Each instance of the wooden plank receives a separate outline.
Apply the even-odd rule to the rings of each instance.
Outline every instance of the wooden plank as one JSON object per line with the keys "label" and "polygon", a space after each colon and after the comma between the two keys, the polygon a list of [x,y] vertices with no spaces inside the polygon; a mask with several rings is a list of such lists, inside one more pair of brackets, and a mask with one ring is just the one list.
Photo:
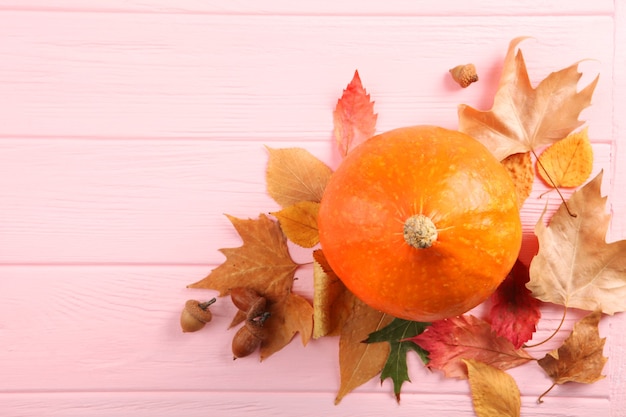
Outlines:
{"label": "wooden plank", "polygon": [[[236,310],[227,298],[220,298],[212,308],[214,319],[201,332],[184,334],[179,330],[178,317],[186,299],[207,300],[215,295],[214,291],[185,289],[185,285],[204,276],[208,267],[94,266],[2,266],[0,270],[0,292],[3,296],[0,340],[3,350],[0,360],[3,377],[0,381],[0,393],[112,391],[118,392],[161,391],[277,392],[296,393],[324,392],[331,403],[338,386],[338,338],[325,338],[312,341],[304,348],[297,338],[287,347],[260,364],[254,356],[233,361],[229,346],[235,330],[226,330]],[[405,384],[402,392],[416,394],[439,393],[467,395],[467,382],[447,379],[438,372],[428,372],[414,354],[408,356],[412,383]],[[532,362],[511,371],[524,395],[537,397],[550,386],[550,381],[536,364]],[[556,397],[608,398],[611,389],[618,381],[606,379],[592,385],[576,384],[555,388],[552,394]],[[535,341],[545,339],[558,325],[562,312],[561,308],[545,306]],[[611,329],[623,317],[602,320],[600,329],[612,358],[624,354],[624,346],[614,343],[620,340]],[[560,334],[547,344],[530,350],[533,356],[539,358],[562,342],[574,324],[584,313],[571,311]],[[391,396],[392,387],[389,379],[381,386],[375,378],[358,391]],[[310,298],[312,279],[310,275],[300,274],[293,290]],[[472,313],[481,316],[479,309]]]}
{"label": "wooden plank", "polygon": [[[396,415],[419,415],[423,417],[475,417],[469,397],[441,394],[405,394],[399,407],[389,396],[381,394],[376,395],[359,393],[351,394],[339,406],[334,406],[327,393],[283,393],[249,392],[243,393],[200,391],[196,392],[127,392],[77,393],[31,393],[9,396],[0,394],[0,409],[6,416],[27,417],[38,415],[61,415],[65,417],[84,417],[86,412],[93,417],[108,417],[112,415],[123,415],[129,417],[178,417],[182,415],[189,417],[221,416],[234,415],[241,417],[291,417],[295,415],[303,417],[317,417],[321,415],[330,417],[352,415],[351,410],[360,409],[359,416],[384,416],[392,412]],[[605,416],[609,405],[607,399],[589,398],[548,398],[544,404],[538,405],[533,397],[522,397],[522,415],[561,417]]]}
{"label": "wooden plank", "polygon": [[[264,173],[268,157],[262,142],[181,140],[55,140],[5,139],[0,141],[0,200],[4,202],[0,215],[0,263],[17,264],[117,263],[218,264],[224,260],[218,248],[240,246],[240,240],[223,213],[243,218],[253,218],[279,208],[266,194]],[[531,242],[534,225],[547,205],[550,213],[561,203],[556,193],[540,199],[547,187],[537,179],[536,185],[522,212],[524,227]],[[333,167],[333,144],[329,141],[266,142],[269,147],[302,146]],[[611,145],[596,142],[594,175],[601,169],[612,171]],[[533,246],[523,255],[526,260],[532,254]],[[612,193],[607,179],[605,191]],[[294,251],[297,260],[302,251]],[[572,192],[565,190],[565,197]]]}
{"label": "wooden plank", "polygon": [[[255,138],[291,140],[306,137],[328,138],[332,129],[331,109],[356,68],[376,103],[380,130],[420,123],[456,127],[456,106],[462,103],[489,109],[509,40],[520,35],[535,36],[523,44],[532,80],[536,83],[549,73],[586,58],[593,59],[580,64],[586,72],[581,85],[601,74],[593,105],[583,116],[592,123],[592,136],[611,141],[614,28],[611,16],[569,16],[557,18],[540,16],[474,17],[459,17],[220,16],[200,14],[160,14],[16,12],[0,11],[0,56],[6,57],[0,70],[3,121],[0,136],[65,138],[70,137],[129,138],[180,137],[230,139]],[[462,90],[449,78],[448,68],[472,61],[477,65],[481,82]]]}
{"label": "wooden plank", "polygon": [[533,15],[537,16],[579,14],[607,14],[613,12],[614,6],[612,0],[599,0],[594,2],[561,0],[549,2],[541,0],[532,0],[524,2],[489,0],[478,0],[471,2],[460,0],[452,0],[440,3],[430,1],[392,0],[384,2],[361,2],[357,4],[327,0],[295,3],[287,0],[242,0],[225,2],[217,0],[182,0],[174,3],[169,0],[130,1],[126,0],[92,0],[88,2],[77,0],[66,0],[51,2],[44,0],[0,0],[0,10],[51,10],[63,12],[84,11],[111,13],[129,12],[138,13],[197,14],[202,13],[231,14],[330,15],[469,15]]}

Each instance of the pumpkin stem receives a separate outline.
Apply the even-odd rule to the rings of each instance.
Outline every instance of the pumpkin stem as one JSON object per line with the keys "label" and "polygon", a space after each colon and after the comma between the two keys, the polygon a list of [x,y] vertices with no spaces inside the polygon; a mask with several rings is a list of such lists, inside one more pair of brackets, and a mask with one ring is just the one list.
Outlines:
{"label": "pumpkin stem", "polygon": [[438,235],[437,228],[429,217],[420,214],[418,215],[413,215],[405,221],[403,235],[406,242],[411,246],[418,249],[422,249],[429,248],[437,239]]}

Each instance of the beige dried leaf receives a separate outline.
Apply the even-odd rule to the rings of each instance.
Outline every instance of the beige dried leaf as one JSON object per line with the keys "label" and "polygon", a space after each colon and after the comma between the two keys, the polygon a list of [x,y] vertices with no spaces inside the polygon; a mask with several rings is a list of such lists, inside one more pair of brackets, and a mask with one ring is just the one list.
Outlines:
{"label": "beige dried leaf", "polygon": [[314,263],[314,296],[313,300],[314,312],[313,338],[319,338],[325,336],[335,336],[340,334],[342,325],[351,311],[352,298],[345,286],[330,267],[323,254],[322,250],[317,250],[313,251]]}
{"label": "beige dried leaf", "polygon": [[266,174],[267,193],[282,207],[288,207],[304,201],[320,202],[327,183],[333,171],[329,167],[306,150],[301,148],[272,149],[268,147],[269,159]]}
{"label": "beige dried leaf", "polygon": [[470,359],[465,359],[462,361],[466,364],[468,371],[468,378],[475,412],[478,417],[519,417],[521,412],[521,398],[519,389],[515,381],[510,375],[503,371],[494,367],[476,360]]}

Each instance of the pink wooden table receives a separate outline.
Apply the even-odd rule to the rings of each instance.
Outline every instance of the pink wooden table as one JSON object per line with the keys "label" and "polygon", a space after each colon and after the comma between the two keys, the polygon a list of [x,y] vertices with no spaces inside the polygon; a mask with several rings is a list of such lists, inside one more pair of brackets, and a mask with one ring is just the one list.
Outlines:
{"label": "pink wooden table", "polygon": [[[583,58],[584,83],[601,73],[592,106],[584,112],[597,159],[593,174],[605,169],[604,192],[610,195],[611,240],[626,239],[626,3],[621,0],[442,1],[410,0],[365,1],[205,0],[0,0],[0,416],[379,416],[383,415],[474,416],[466,381],[444,380],[439,373],[430,374],[410,355],[412,384],[405,384],[400,407],[392,398],[390,382],[371,381],[334,406],[333,399],[339,384],[336,338],[317,340],[304,347],[297,341],[261,364],[253,358],[232,361],[227,327],[234,310],[225,303],[214,309],[213,329],[194,334],[181,334],[177,317],[186,298],[211,298],[213,292],[185,289],[224,260],[217,248],[239,246],[238,239],[223,213],[247,218],[278,208],[264,192],[265,145],[276,147],[302,146],[332,164],[332,108],[356,68],[376,103],[379,131],[422,122],[456,128],[456,106],[462,102],[488,109],[509,40],[522,34],[535,37],[522,43],[532,82]],[[533,363],[511,371],[523,392],[523,416],[626,416],[626,320],[620,315],[603,320],[601,335],[607,337],[605,379],[595,384],[556,387],[540,406],[534,401],[551,383]],[[462,91],[448,79],[448,68],[469,61],[477,65],[482,81]],[[527,233],[546,202],[537,198],[544,189],[538,184],[523,211]],[[546,336],[557,325],[560,309],[546,310],[536,339]],[[296,291],[311,297],[311,269],[299,270]],[[307,260],[307,250],[294,255]]]}

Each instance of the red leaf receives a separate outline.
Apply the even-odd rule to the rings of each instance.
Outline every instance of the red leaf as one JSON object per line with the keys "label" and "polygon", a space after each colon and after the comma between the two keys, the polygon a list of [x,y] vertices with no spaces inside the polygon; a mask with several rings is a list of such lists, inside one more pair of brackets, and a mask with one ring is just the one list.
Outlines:
{"label": "red leaf", "polygon": [[492,328],[498,335],[511,341],[516,348],[520,348],[525,342],[531,339],[541,315],[539,308],[540,301],[531,296],[532,292],[526,288],[526,283],[530,280],[528,267],[518,260],[507,277],[490,299],[492,304],[489,313]]}
{"label": "red leaf", "polygon": [[376,126],[377,116],[374,112],[374,102],[370,101],[370,96],[363,87],[357,70],[355,72],[354,77],[343,92],[342,96],[338,101],[333,114],[334,122],[334,136],[343,157],[352,149],[370,137],[374,135]]}
{"label": "red leaf", "polygon": [[502,370],[518,366],[533,359],[524,349],[516,349],[508,339],[497,336],[488,323],[471,315],[465,315],[433,322],[422,334],[410,339],[429,352],[429,360],[428,367],[442,370],[447,377],[465,379],[467,378],[467,368],[462,359],[474,359]]}

